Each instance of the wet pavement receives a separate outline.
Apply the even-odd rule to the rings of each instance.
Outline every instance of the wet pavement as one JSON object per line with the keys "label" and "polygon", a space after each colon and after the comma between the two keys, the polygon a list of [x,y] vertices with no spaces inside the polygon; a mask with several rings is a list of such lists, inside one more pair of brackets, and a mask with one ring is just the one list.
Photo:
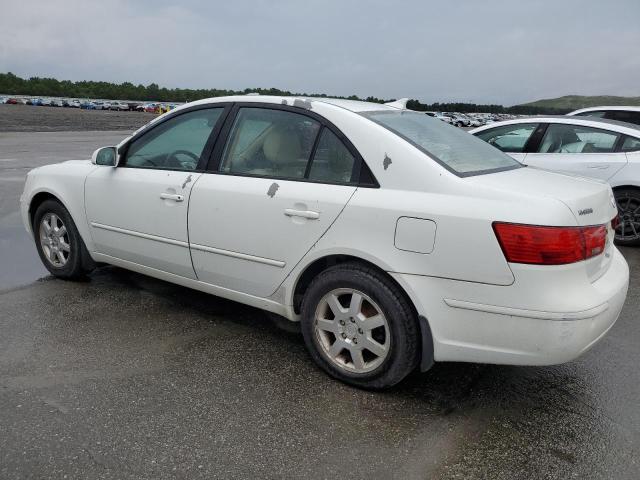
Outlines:
{"label": "wet pavement", "polygon": [[309,361],[300,335],[280,330],[258,310],[112,267],[97,269],[86,282],[65,282],[48,277],[17,216],[17,202],[27,168],[65,158],[86,158],[95,147],[116,142],[125,133],[0,134],[0,478],[338,478],[349,478],[636,479],[640,466],[640,325],[640,249],[624,249],[632,274],[629,296],[619,321],[600,343],[574,363],[551,367],[518,367],[441,363],[425,374],[415,374],[391,392],[375,393],[356,390],[329,379]]}

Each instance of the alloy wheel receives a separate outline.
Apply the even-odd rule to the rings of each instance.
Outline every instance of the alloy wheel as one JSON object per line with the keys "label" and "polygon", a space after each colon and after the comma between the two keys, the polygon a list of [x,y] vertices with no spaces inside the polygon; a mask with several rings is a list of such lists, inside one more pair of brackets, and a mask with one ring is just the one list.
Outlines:
{"label": "alloy wheel", "polygon": [[45,257],[50,264],[57,268],[64,267],[68,261],[71,253],[71,248],[69,236],[65,225],[60,217],[53,213],[47,213],[42,217],[39,228],[40,245]]}
{"label": "alloy wheel", "polygon": [[389,324],[386,317],[380,308],[372,299],[362,292],[354,289],[343,288],[333,290],[326,294],[319,303],[316,309],[314,323],[314,331],[322,352],[329,361],[340,368],[353,373],[365,373],[373,370],[380,366],[389,355],[391,343]]}
{"label": "alloy wheel", "polygon": [[640,239],[640,197],[628,195],[616,197],[616,202],[618,209],[619,222],[615,230],[616,240],[631,241]]}

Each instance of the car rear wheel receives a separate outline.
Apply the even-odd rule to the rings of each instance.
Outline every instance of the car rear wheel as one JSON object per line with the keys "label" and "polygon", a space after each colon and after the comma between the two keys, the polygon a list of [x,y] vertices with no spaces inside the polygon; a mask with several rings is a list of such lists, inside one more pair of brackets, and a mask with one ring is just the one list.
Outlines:
{"label": "car rear wheel", "polygon": [[635,246],[640,245],[640,189],[620,189],[614,191],[614,194],[618,210],[619,221],[615,231],[615,240],[618,245],[625,246]]}
{"label": "car rear wheel", "polygon": [[36,210],[33,221],[33,230],[36,246],[41,260],[50,273],[57,277],[67,279],[76,279],[83,276],[94,268],[94,264],[70,215],[64,206],[56,200],[46,200]]}
{"label": "car rear wheel", "polygon": [[418,365],[420,340],[417,318],[402,291],[388,278],[374,269],[357,263],[348,263],[332,267],[319,274],[309,287],[303,299],[301,328],[305,342],[314,361],[330,375],[346,383],[363,388],[382,389],[395,385],[408,375]]}

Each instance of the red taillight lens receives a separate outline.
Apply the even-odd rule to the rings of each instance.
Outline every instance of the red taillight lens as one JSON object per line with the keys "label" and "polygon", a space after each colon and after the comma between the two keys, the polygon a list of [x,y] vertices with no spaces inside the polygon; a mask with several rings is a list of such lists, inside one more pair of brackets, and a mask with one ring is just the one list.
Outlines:
{"label": "red taillight lens", "polygon": [[588,259],[603,252],[605,248],[607,233],[606,225],[579,227],[557,227],[529,225],[494,222],[493,228],[507,261],[511,263],[518,263],[548,265],[558,265],[572,263]]}
{"label": "red taillight lens", "polygon": [[611,221],[611,225],[613,230],[614,230],[619,226],[620,222],[619,216],[617,213],[616,215]]}

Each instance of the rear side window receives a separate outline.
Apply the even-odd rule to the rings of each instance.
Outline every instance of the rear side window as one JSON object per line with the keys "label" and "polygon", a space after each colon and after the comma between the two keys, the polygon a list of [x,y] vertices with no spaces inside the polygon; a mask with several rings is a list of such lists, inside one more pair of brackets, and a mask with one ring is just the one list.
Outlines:
{"label": "rear side window", "polygon": [[600,129],[578,125],[562,124],[550,124],[547,129],[540,145],[538,152],[541,153],[609,153],[614,151],[614,147],[619,135],[616,133]]}
{"label": "rear side window", "polygon": [[476,136],[504,152],[518,153],[523,152],[527,142],[538,126],[537,122],[530,124],[519,124],[503,126],[494,128],[477,133]]}
{"label": "rear side window", "polygon": [[311,166],[308,179],[330,183],[351,183],[355,161],[354,157],[339,138],[328,128],[324,128],[318,143]]}
{"label": "rear side window", "polygon": [[469,176],[506,170],[523,167],[520,163],[492,146],[460,129],[424,114],[410,111],[374,111],[361,114],[399,136],[425,153],[447,169],[460,176]]}
{"label": "rear side window", "polygon": [[582,112],[575,115],[578,116],[585,116],[599,118],[604,118],[604,117],[607,112],[605,111],[589,111],[585,112]]}
{"label": "rear side window", "polygon": [[606,112],[605,118],[634,124],[640,125],[640,112],[629,111],[617,110],[613,110]]}
{"label": "rear side window", "polygon": [[629,152],[640,151],[640,139],[632,137],[626,136],[625,137],[622,144],[621,149],[622,152]]}
{"label": "rear side window", "polygon": [[320,129],[320,123],[305,115],[279,110],[246,107],[239,110],[224,151],[221,166],[222,172],[280,178],[303,179],[309,162],[316,137]]}

